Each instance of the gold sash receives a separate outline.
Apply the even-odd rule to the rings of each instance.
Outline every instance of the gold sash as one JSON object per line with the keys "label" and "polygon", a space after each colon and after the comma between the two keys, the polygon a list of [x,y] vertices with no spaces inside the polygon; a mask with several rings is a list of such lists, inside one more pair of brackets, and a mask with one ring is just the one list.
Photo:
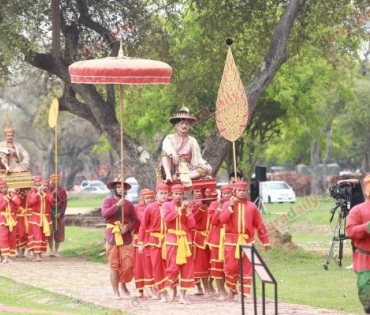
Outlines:
{"label": "gold sash", "polygon": [[109,223],[106,224],[106,229],[111,229],[112,234],[114,235],[115,241],[116,246],[120,246],[123,245],[123,238],[121,233],[121,229],[122,225],[120,221],[115,221],[113,224]]}
{"label": "gold sash", "polygon": [[39,213],[33,212],[33,214],[39,216],[41,219],[43,231],[43,234],[46,236],[50,236],[51,234],[50,226],[46,216],[44,213]]}
{"label": "gold sash", "polygon": [[222,227],[220,230],[220,234],[219,249],[218,258],[220,261],[224,261],[224,257],[225,243],[225,227]]}
{"label": "gold sash", "polygon": [[249,236],[248,234],[239,234],[238,237],[236,245],[235,254],[235,258],[240,259],[239,246],[243,244],[246,244],[246,240],[250,237]]}
{"label": "gold sash", "polygon": [[161,249],[161,253],[162,259],[166,260],[167,259],[167,255],[166,246],[164,242],[165,234],[155,232],[151,232],[150,235],[150,236],[157,237],[159,241]]}
{"label": "gold sash", "polygon": [[169,233],[175,234],[177,237],[177,244],[178,248],[177,249],[176,260],[176,264],[181,265],[181,264],[185,264],[187,261],[187,257],[191,257],[191,252],[190,247],[187,240],[187,235],[186,231],[183,230],[179,230],[169,229],[168,232]]}
{"label": "gold sash", "polygon": [[18,217],[24,217],[24,220],[25,230],[27,234],[29,231],[29,221],[27,216],[28,212],[29,209],[26,207],[19,207],[19,209],[21,212],[19,215],[18,213]]}
{"label": "gold sash", "polygon": [[8,226],[9,230],[9,232],[12,232],[14,227],[17,225],[17,221],[15,220],[10,212],[4,211],[5,212],[0,212],[0,214],[4,216],[6,221],[6,226]]}

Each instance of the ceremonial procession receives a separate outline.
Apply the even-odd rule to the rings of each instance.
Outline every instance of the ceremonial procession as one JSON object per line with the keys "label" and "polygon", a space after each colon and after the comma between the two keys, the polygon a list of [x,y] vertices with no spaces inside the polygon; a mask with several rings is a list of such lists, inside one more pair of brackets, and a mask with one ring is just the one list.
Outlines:
{"label": "ceremonial procession", "polygon": [[0,314],[63,315],[207,315],[221,314],[348,315],[370,314],[370,121],[370,1],[326,0],[124,0],[13,0],[2,3],[0,12]]}
{"label": "ceremonial procession", "polygon": [[5,141],[1,142],[2,158],[2,164],[0,170],[0,246],[0,264],[8,264],[10,261],[9,257],[25,258],[27,254],[32,257],[33,262],[42,262],[42,255],[46,253],[49,246],[51,256],[58,256],[59,244],[64,241],[64,228],[63,218],[67,205],[67,194],[64,188],[58,186],[59,175],[54,173],[47,178],[43,178],[39,175],[32,176],[29,171],[29,155],[22,145],[15,141],[15,133],[8,116],[3,133]]}
{"label": "ceremonial procession", "polygon": [[207,161],[202,159],[197,141],[188,134],[190,125],[197,120],[189,114],[189,108],[181,107],[174,117],[169,118],[177,133],[167,136],[163,141],[163,154],[160,172],[164,175],[158,178],[155,190],[144,188],[140,191],[140,202],[135,206],[125,198],[125,194],[132,187],[119,177],[106,185],[114,193],[105,199],[102,206],[102,215],[107,223],[105,235],[107,254],[114,299],[120,299],[131,294],[126,285],[134,278],[136,289],[141,299],[149,298],[163,303],[177,301],[181,304],[189,304],[186,294],[197,288],[195,294],[208,298],[212,295],[218,295],[217,301],[233,300],[240,291],[238,283],[240,277],[239,260],[243,260],[244,271],[242,279],[244,286],[244,294],[250,294],[252,274],[251,262],[245,257],[239,257],[239,244],[254,244],[256,235],[266,250],[270,249],[268,234],[259,210],[255,204],[250,201],[248,183],[240,178],[236,180],[232,177],[229,185],[222,186],[220,197],[216,190],[216,180],[210,176],[211,168]]}

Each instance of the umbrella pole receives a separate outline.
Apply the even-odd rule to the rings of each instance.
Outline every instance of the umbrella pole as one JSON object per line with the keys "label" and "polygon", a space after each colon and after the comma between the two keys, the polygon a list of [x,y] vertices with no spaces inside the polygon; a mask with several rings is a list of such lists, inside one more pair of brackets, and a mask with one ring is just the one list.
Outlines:
{"label": "umbrella pole", "polygon": [[[123,126],[124,128],[123,121],[123,85],[119,85],[120,89],[119,88],[119,93],[120,113],[120,120],[121,124],[120,139],[120,161],[121,159],[120,168],[121,185],[122,193],[122,197],[124,197],[125,190],[124,189],[124,165],[123,161],[124,157],[124,147],[123,136],[124,138],[123,131]],[[123,205],[122,208],[122,224],[124,224],[124,214]]]}
{"label": "umbrella pole", "polygon": [[121,99],[119,100],[120,106],[120,118],[121,122],[120,139],[120,150],[121,158],[120,171],[120,175],[122,184],[123,186],[124,178],[124,165],[123,161],[124,157],[124,149],[123,136],[124,138],[123,131],[123,107],[123,85],[120,85],[119,98]]}
{"label": "umbrella pole", "polygon": [[[56,178],[55,182],[55,186],[56,194],[55,199],[54,220],[53,224],[54,232],[55,234],[57,231],[57,221],[56,216],[58,212],[58,182]],[[55,163],[55,174],[58,174],[58,125],[56,125],[55,128],[55,148],[54,152],[55,156],[54,155]]]}
{"label": "umbrella pole", "polygon": [[234,177],[236,181],[237,175],[236,160],[236,156],[235,141],[232,141],[233,153],[233,161],[234,173]]}

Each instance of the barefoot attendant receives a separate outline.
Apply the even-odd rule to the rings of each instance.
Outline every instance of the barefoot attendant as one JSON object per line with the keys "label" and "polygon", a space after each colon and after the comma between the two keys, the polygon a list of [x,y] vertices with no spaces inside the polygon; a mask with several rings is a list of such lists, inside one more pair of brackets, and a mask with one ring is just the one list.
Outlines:
{"label": "barefoot attendant", "polygon": [[106,224],[105,237],[106,244],[105,245],[108,262],[110,269],[110,278],[114,296],[115,299],[121,299],[121,295],[119,291],[119,284],[124,295],[129,295],[130,293],[125,285],[132,280],[134,275],[134,253],[132,243],[133,240],[131,232],[135,229],[138,223],[134,206],[132,203],[124,198],[124,192],[130,189],[132,186],[125,182],[123,188],[121,180],[122,179],[118,178],[107,184],[107,188],[111,190],[112,194],[103,200],[102,209],[102,216],[105,220]]}
{"label": "barefoot attendant", "polygon": [[67,193],[64,188],[59,186],[59,175],[54,173],[50,177],[50,184],[49,189],[54,197],[54,201],[52,207],[51,217],[52,221],[52,227],[51,234],[48,239],[49,246],[50,250],[50,256],[55,257],[59,257],[59,248],[61,243],[64,242],[65,236],[65,231],[64,216],[66,211],[67,205]]}
{"label": "barefoot attendant", "polygon": [[[174,301],[176,296],[177,290],[176,288],[179,283],[181,291],[179,303],[184,304],[189,304],[185,297],[187,290],[194,288],[194,270],[193,259],[190,248],[191,240],[191,229],[195,227],[195,223],[191,208],[188,202],[184,201],[184,186],[180,184],[176,184],[171,187],[172,195],[172,201],[163,203],[163,208],[164,218],[167,227],[166,242],[165,240],[167,254],[166,265],[166,271],[168,279],[167,285],[170,290],[170,301]],[[180,283],[178,279],[180,275]]]}
{"label": "barefoot attendant", "polygon": [[4,181],[0,180],[0,250],[2,258],[2,263],[5,264],[9,262],[9,257],[14,257],[16,252],[16,227],[17,223],[16,218],[16,214],[21,201],[19,197],[15,192],[10,192],[8,189],[8,184]]}
{"label": "barefoot attendant", "polygon": [[156,201],[150,204],[145,208],[139,231],[138,245],[139,245],[138,251],[144,252],[144,245],[146,251],[149,252],[156,289],[159,295],[161,302],[167,302],[166,298],[167,294],[166,289],[167,280],[166,271],[166,264],[165,239],[166,227],[163,212],[163,203],[167,201],[169,188],[166,184],[158,184],[156,187]]}
{"label": "barefoot attendant", "polygon": [[239,244],[253,244],[255,241],[254,237],[256,231],[259,238],[263,244],[266,251],[270,249],[268,234],[259,211],[255,204],[248,200],[247,182],[243,181],[235,182],[234,189],[234,197],[224,203],[219,218],[221,223],[225,224],[225,250],[224,248],[225,264],[224,266],[226,285],[229,289],[229,298],[232,300],[237,293],[237,282],[239,279],[239,260],[242,259],[243,267],[244,272],[242,282],[243,280],[244,290],[243,294],[250,294],[252,267],[248,259],[244,256],[240,259],[239,255]]}
{"label": "barefoot attendant", "polygon": [[29,228],[29,211],[30,209],[28,205],[27,196],[27,189],[19,189],[19,195],[21,202],[18,208],[17,215],[17,228],[16,226],[17,234],[17,257],[21,258],[25,257],[25,251],[27,247],[28,236]]}
{"label": "barefoot attendant", "polygon": [[29,198],[29,204],[32,208],[32,211],[29,222],[29,227],[28,248],[33,251],[33,261],[38,262],[42,260],[41,255],[47,251],[47,239],[51,234],[51,208],[53,201],[53,197],[50,191],[48,191],[49,184],[49,180],[42,180],[40,188],[36,187],[31,191]]}
{"label": "barefoot attendant", "polygon": [[224,225],[220,222],[219,217],[223,204],[231,198],[233,193],[233,187],[228,185],[221,187],[221,198],[218,200],[211,203],[208,209],[208,213],[210,220],[211,226],[210,231],[207,238],[207,243],[210,248],[211,252],[210,265],[210,274],[211,278],[216,279],[216,283],[219,295],[218,300],[223,302],[227,297],[227,293],[225,289],[224,259],[224,244],[225,230]]}
{"label": "barefoot attendant", "polygon": [[[157,295],[154,285],[154,279],[152,271],[152,264],[148,252],[145,248],[141,251],[138,250],[139,244],[138,246],[139,229],[142,223],[143,216],[145,207],[154,201],[155,197],[154,191],[147,189],[142,189],[140,193],[140,202],[135,207],[136,214],[139,224],[133,232],[134,240],[134,244],[135,266],[134,270],[135,284],[136,288],[139,292],[139,298],[145,298],[144,293],[144,288],[151,288],[151,296],[154,300]],[[147,237],[147,233],[145,233],[145,244]]]}

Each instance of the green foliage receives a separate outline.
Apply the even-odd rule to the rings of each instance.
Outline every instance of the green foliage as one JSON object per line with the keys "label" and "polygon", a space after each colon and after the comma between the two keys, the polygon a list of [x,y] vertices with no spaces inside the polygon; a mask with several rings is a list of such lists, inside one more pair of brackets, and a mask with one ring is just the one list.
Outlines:
{"label": "green foliage", "polygon": [[[272,164],[290,161],[309,164],[311,144],[314,139],[318,139],[323,153],[328,142],[322,135],[331,128],[337,116],[345,109],[344,105],[351,100],[351,95],[348,91],[351,83],[350,65],[346,62],[340,67],[335,67],[326,60],[317,56],[316,50],[311,47],[306,47],[301,54],[293,58],[282,67],[274,80],[267,90],[267,97],[278,101],[287,112],[286,116],[280,117],[280,132],[279,137],[272,140],[261,158]],[[285,146],[290,150],[280,150]]]}
{"label": "green foliage", "polygon": [[[168,62],[174,69],[171,87],[130,87],[125,90],[125,132],[150,151],[158,153],[158,143],[171,129],[167,118],[181,106],[186,104],[194,114],[206,109],[209,115],[193,128],[192,132],[200,142],[217,130],[214,118],[215,103],[227,49],[225,39],[234,38],[233,52],[243,83],[247,86],[264,63],[264,57],[269,48],[271,37],[282,14],[289,2],[285,0],[226,0],[213,2],[208,0],[188,1],[105,1],[91,0],[88,7],[88,14],[81,17],[76,2],[61,1],[61,9],[64,19],[62,25],[62,69],[48,69],[54,75],[60,70],[65,76],[67,65],[76,60],[98,58],[112,54],[113,43],[122,38],[125,52],[129,56],[158,59]],[[291,56],[289,61],[280,71],[258,104],[259,111],[250,123],[250,134],[242,135],[241,144],[249,156],[243,160],[243,168],[251,169],[261,153],[260,160],[269,163],[281,163],[287,161],[297,163],[309,161],[312,139],[319,139],[321,149],[324,153],[328,141],[321,135],[333,126],[337,133],[337,115],[343,110],[343,106],[350,98],[346,91],[350,77],[345,69],[351,69],[359,45],[367,34],[366,26],[368,5],[365,1],[331,0],[306,2],[295,24],[289,40],[288,52]],[[50,2],[43,0],[34,1],[23,0],[0,7],[0,67],[5,75],[18,70],[24,63],[22,52],[26,57],[26,62],[30,62],[33,53],[45,52],[44,58],[51,52],[51,30],[52,26]],[[35,122],[38,126],[44,123],[51,93],[41,102]],[[339,156],[345,155],[344,144],[348,144],[350,137],[340,137],[335,133],[335,153]],[[103,137],[94,152],[108,152],[111,148]],[[261,123],[266,119],[270,123],[267,130]],[[276,113],[276,117],[266,117],[266,112]],[[103,95],[105,87],[98,87],[98,91]],[[83,23],[89,17],[92,23]]]}

